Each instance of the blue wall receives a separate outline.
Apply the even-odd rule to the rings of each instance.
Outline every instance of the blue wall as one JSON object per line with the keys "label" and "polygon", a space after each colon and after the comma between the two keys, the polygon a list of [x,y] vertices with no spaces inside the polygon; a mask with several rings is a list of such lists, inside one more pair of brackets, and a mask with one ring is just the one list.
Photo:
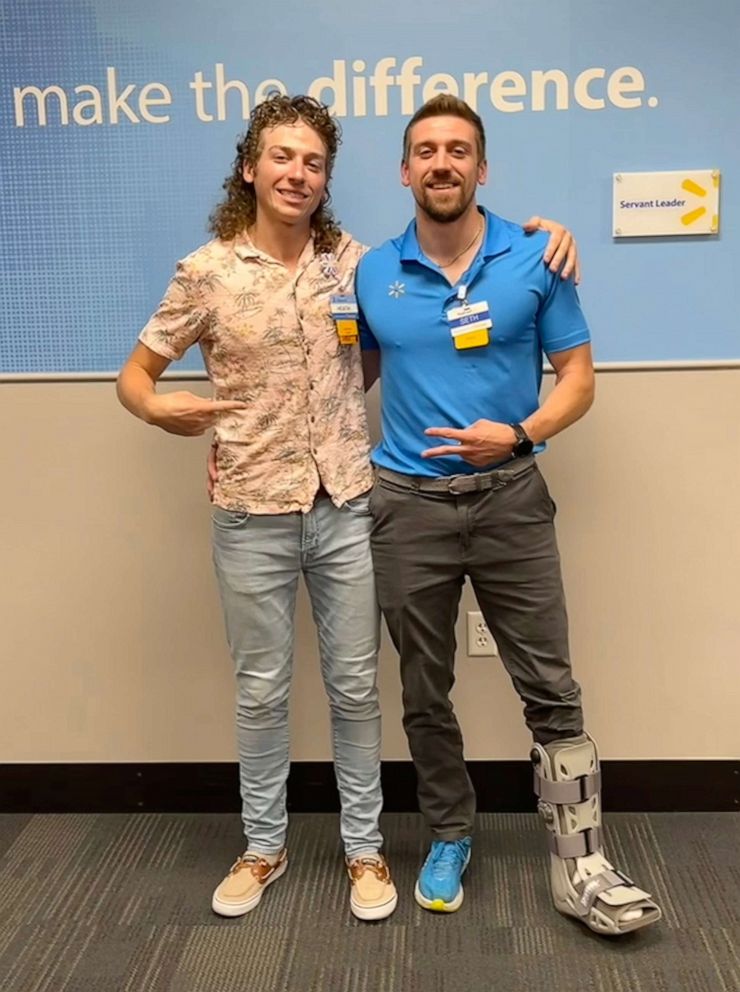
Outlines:
{"label": "blue wall", "polygon": [[[338,0],[309,5],[297,0],[247,5],[236,0],[88,0],[0,0],[3,54],[0,70],[0,140],[3,306],[0,330],[0,373],[117,370],[166,286],[176,259],[206,240],[206,220],[233,160],[235,139],[243,127],[241,94],[230,90],[219,108],[215,84],[218,64],[226,80],[240,79],[248,89],[247,111],[261,82],[275,79],[291,92],[305,91],[321,76],[335,80],[318,94],[329,103],[336,99],[345,137],[332,189],[336,211],[344,226],[370,244],[399,232],[412,213],[412,201],[397,179],[401,131],[431,75],[453,76],[464,96],[465,74],[477,79],[477,105],[488,130],[490,178],[480,200],[500,214],[519,221],[536,212],[565,221],[578,235],[583,261],[582,299],[594,333],[596,358],[601,362],[740,359],[737,281],[740,209],[735,179],[740,165],[740,75],[737,70],[740,7],[735,0],[716,0],[709,17],[670,0],[607,2],[524,0],[468,0],[458,5],[430,0],[420,7],[377,0],[361,12]],[[719,167],[723,174],[719,237],[613,241],[611,234],[612,172]],[[561,70],[561,109],[552,83],[539,110],[536,73]],[[114,124],[108,92],[114,74],[116,95],[133,86]],[[46,123],[40,126],[38,99],[20,89],[61,87],[45,97]],[[182,367],[200,368],[198,355],[188,355]],[[62,123],[62,99],[67,103],[68,124]]]}

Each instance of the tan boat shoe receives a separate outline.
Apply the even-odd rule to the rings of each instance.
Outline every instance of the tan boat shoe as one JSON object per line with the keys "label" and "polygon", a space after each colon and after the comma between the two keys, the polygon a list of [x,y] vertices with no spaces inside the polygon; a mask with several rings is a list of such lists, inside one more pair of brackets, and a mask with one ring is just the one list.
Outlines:
{"label": "tan boat shoe", "polygon": [[396,888],[391,878],[389,868],[382,854],[373,854],[345,860],[351,884],[350,903],[351,911],[357,918],[368,921],[379,920],[388,917],[395,910],[398,899]]}
{"label": "tan boat shoe", "polygon": [[247,851],[233,864],[228,874],[214,891],[212,902],[212,910],[221,916],[233,917],[240,916],[254,909],[258,904],[266,887],[281,876],[287,868],[287,849],[283,849],[275,858],[262,856],[253,852]]}

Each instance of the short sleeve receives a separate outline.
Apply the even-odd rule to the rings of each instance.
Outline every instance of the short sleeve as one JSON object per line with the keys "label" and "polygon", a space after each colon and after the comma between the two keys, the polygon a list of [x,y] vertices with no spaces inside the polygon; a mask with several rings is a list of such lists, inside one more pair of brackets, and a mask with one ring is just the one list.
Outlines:
{"label": "short sleeve", "polygon": [[590,341],[590,332],[583,313],[573,279],[562,280],[557,273],[546,272],[550,285],[537,313],[537,327],[542,348],[546,355],[577,347]]}
{"label": "short sleeve", "polygon": [[160,304],[139,335],[139,340],[157,354],[171,360],[179,360],[191,345],[198,341],[207,324],[207,315],[201,304],[201,296],[193,273],[186,261],[179,261],[175,273]]}

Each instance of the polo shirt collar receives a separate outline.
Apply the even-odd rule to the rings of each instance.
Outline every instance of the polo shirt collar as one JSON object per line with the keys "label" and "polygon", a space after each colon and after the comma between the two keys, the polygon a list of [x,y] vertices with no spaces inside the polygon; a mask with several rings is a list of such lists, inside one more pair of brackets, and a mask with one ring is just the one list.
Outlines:
{"label": "polo shirt collar", "polygon": [[[512,240],[506,226],[499,217],[483,207],[478,207],[479,211],[486,218],[486,229],[482,250],[483,258],[489,258],[504,253],[511,248]],[[412,262],[425,262],[426,260],[419,246],[416,229],[416,221],[414,218],[406,229],[402,238],[400,258],[401,263]]]}

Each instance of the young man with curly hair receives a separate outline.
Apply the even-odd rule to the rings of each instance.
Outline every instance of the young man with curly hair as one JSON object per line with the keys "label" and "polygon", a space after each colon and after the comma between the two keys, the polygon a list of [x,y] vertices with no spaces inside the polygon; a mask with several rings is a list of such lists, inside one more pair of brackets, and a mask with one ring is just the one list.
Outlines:
{"label": "young man with curly hair", "polygon": [[[380,717],[376,681],[379,623],[370,548],[369,492],[373,481],[353,290],[355,269],[365,248],[337,226],[328,207],[330,179],[340,138],[338,126],[325,107],[306,97],[274,96],[255,108],[238,150],[233,172],[224,184],[227,194],[210,219],[214,238],[180,262],[165,297],[145,327],[118,380],[119,400],[136,416],[173,434],[198,435],[213,427],[217,444],[217,473],[212,496],[214,560],[237,682],[236,718],[246,850],[213,893],[212,908],[219,914],[235,917],[256,908],[266,887],[286,869],[286,783],[289,767],[288,699],[291,679],[295,601],[299,575],[306,581],[318,634],[322,674],[330,706],[335,771],[341,803],[340,827],[350,882],[350,908],[357,918],[376,921],[393,913],[398,897],[381,850]],[[212,402],[183,391],[158,395],[155,385],[167,367],[197,341],[215,392]],[[555,224],[551,254],[558,265],[571,237]]]}

